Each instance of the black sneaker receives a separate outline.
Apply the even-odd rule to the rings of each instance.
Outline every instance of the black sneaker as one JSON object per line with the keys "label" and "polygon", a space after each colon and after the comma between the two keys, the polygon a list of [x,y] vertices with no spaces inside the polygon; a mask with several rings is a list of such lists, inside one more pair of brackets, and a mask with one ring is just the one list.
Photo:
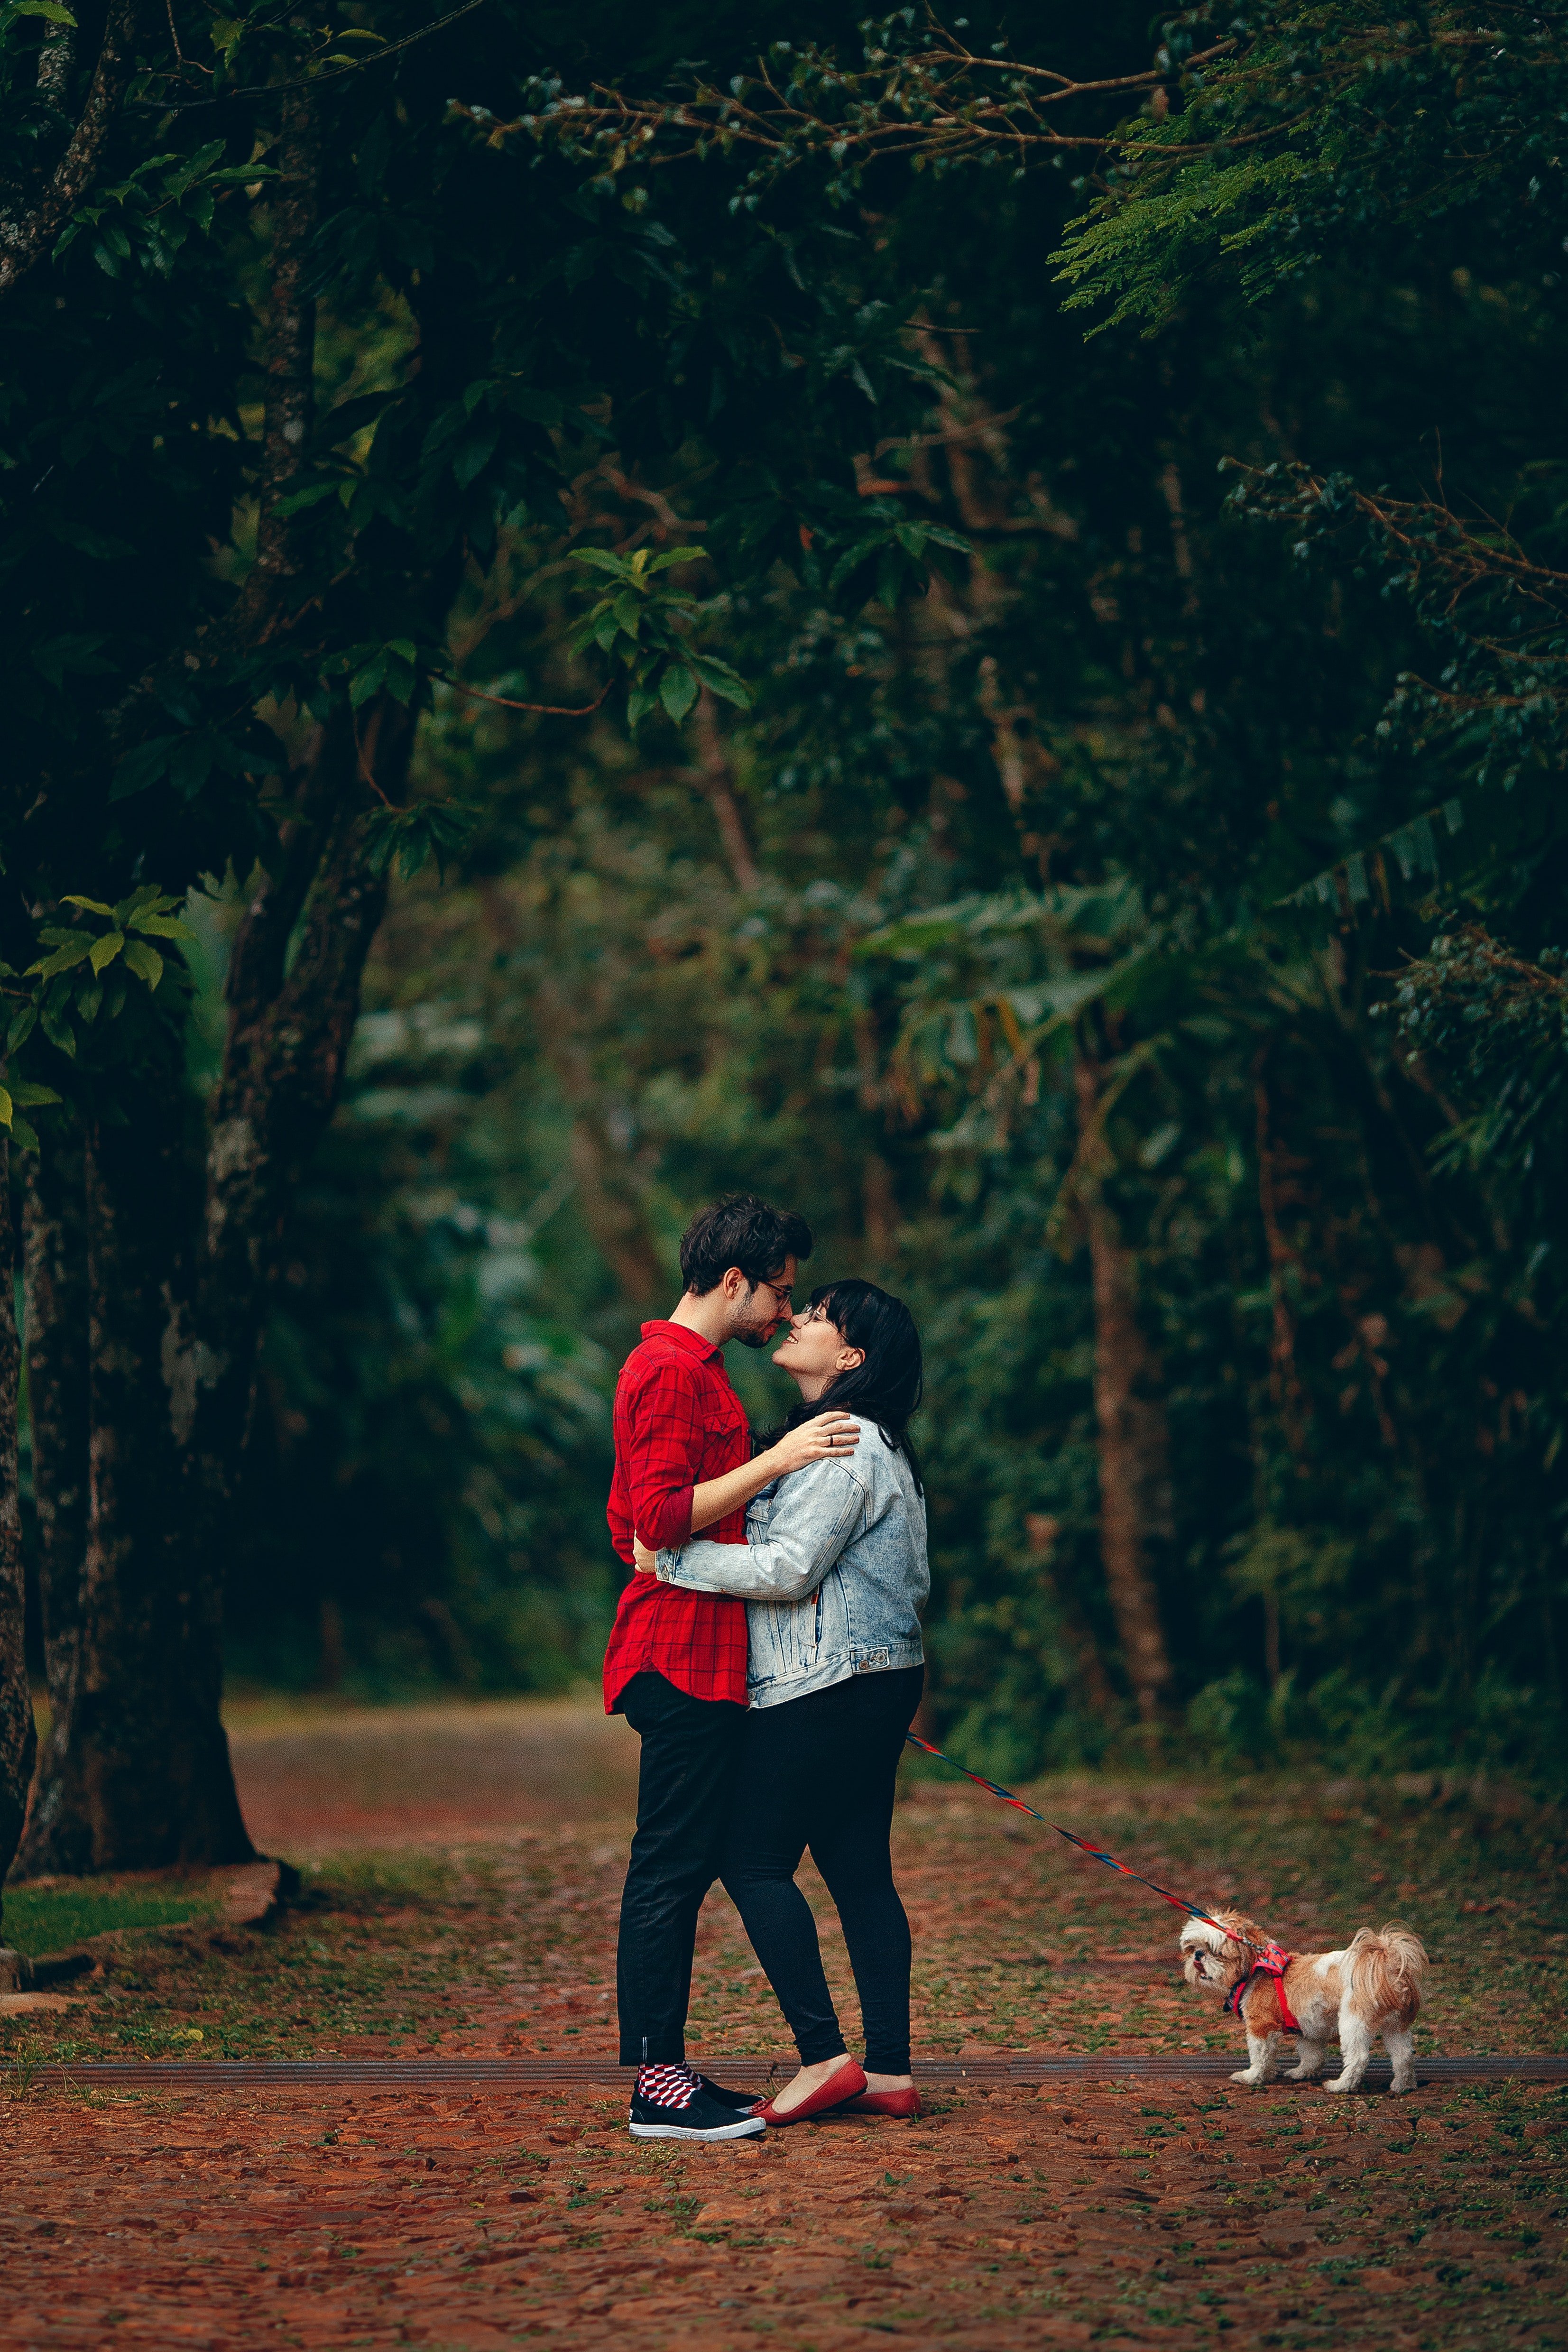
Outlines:
{"label": "black sneaker", "polygon": [[743,2092],[731,2089],[717,2084],[710,2078],[704,2075],[699,2077],[701,2089],[710,2099],[740,2114],[749,2114],[762,2103],[763,2095],[752,2091]]}
{"label": "black sneaker", "polygon": [[660,2104],[634,2092],[628,2116],[630,2136],[642,2139],[718,2141],[741,2138],[763,2133],[767,2128],[761,2118],[713,2097],[707,2084],[701,2082],[686,2105],[678,2107]]}

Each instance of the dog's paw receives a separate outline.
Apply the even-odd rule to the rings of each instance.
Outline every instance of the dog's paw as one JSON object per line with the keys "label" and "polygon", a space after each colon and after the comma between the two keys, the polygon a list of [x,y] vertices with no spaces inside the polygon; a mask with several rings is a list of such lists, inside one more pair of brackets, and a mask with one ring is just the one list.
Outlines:
{"label": "dog's paw", "polygon": [[1256,2087],[1263,2079],[1249,2069],[1245,2069],[1231,2074],[1229,2078],[1232,2082]]}
{"label": "dog's paw", "polygon": [[1353,2087],[1344,2077],[1327,2080],[1321,2086],[1326,2093],[1334,2094],[1346,2093]]}
{"label": "dog's paw", "polygon": [[1413,2076],[1407,2080],[1394,2079],[1390,2085],[1391,2093],[1397,2095],[1414,2092],[1417,2086],[1415,2080]]}

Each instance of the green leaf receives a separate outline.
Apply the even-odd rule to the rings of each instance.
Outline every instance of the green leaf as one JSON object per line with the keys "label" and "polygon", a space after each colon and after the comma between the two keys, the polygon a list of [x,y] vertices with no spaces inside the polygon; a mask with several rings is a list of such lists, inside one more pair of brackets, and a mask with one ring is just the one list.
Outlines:
{"label": "green leaf", "polygon": [[108,933],[95,942],[90,951],[89,960],[94,975],[100,974],[126,945],[125,935],[116,929]]}
{"label": "green leaf", "polygon": [[660,687],[660,699],[668,717],[678,725],[682,721],[696,701],[699,689],[697,680],[689,668],[671,667],[666,670]]}
{"label": "green leaf", "polygon": [[129,927],[139,932],[180,940],[195,941],[197,935],[188,925],[170,916],[159,912],[132,917]]}
{"label": "green leaf", "polygon": [[111,675],[114,665],[101,658],[100,649],[108,640],[104,633],[61,634],[40,643],[33,648],[32,658],[37,667],[50,684],[60,688],[68,673],[100,676]]}
{"label": "green leaf", "polygon": [[124,961],[129,969],[145,982],[150,990],[155,990],[163,975],[164,960],[152,948],[138,939],[128,939],[124,948]]}
{"label": "green leaf", "polygon": [[689,667],[700,681],[717,696],[743,709],[751,709],[752,698],[751,690],[741,675],[728,664],[709,656],[692,653],[686,656]]}
{"label": "green leaf", "polygon": [[37,1108],[58,1104],[63,1099],[56,1091],[46,1086],[28,1081],[11,1080],[10,1092],[13,1100],[18,1107]]}
{"label": "green leaf", "polygon": [[281,519],[306,510],[338,495],[343,485],[342,477],[317,481],[274,501],[270,512]]}
{"label": "green leaf", "polygon": [[180,739],[173,735],[164,735],[149,740],[123,756],[115,768],[109,795],[111,803],[143,791],[161,780],[167,771],[170,753]]}
{"label": "green leaf", "polygon": [[4,1086],[0,1086],[0,1125],[7,1129],[11,1129],[14,1114],[13,1097]]}
{"label": "green leaf", "polygon": [[17,1114],[13,1119],[11,1129],[11,1141],[15,1147],[31,1150],[38,1150],[39,1140],[36,1130],[28,1120]]}
{"label": "green leaf", "polygon": [[359,395],[340,403],[320,423],[313,437],[317,446],[322,448],[331,447],[357,436],[361,431],[376,423],[390,404],[403,396],[399,390],[387,390]]}
{"label": "green leaf", "polygon": [[36,1006],[30,1003],[22,1007],[14,1017],[7,1034],[6,1051],[15,1054],[31,1034],[37,1022],[37,1011]]}
{"label": "green leaf", "polygon": [[63,894],[62,902],[102,916],[109,919],[113,920],[113,910],[109,905],[75,894]]}
{"label": "green leaf", "polygon": [[27,968],[27,976],[37,976],[47,981],[83,961],[91,951],[94,942],[89,934],[76,934],[47,958],[40,960]]}
{"label": "green leaf", "polygon": [[674,566],[700,560],[707,560],[709,551],[700,546],[683,546],[661,551],[654,556],[646,567],[647,576],[651,576]]}
{"label": "green leaf", "polygon": [[77,1048],[75,1033],[58,1007],[46,1002],[41,1013],[41,1024],[46,1037],[68,1057],[74,1058]]}
{"label": "green leaf", "polygon": [[143,885],[114,907],[111,911],[111,919],[118,928],[123,929],[140,914],[152,910],[162,903],[175,904],[174,900],[164,901],[158,884]]}

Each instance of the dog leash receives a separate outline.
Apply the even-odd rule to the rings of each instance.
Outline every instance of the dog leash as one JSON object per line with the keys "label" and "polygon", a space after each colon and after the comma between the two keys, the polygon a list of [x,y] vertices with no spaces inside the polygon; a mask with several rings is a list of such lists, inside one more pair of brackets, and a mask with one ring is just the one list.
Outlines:
{"label": "dog leash", "polygon": [[[1093,1859],[1148,1887],[1170,1906],[1213,1927],[1230,1941],[1249,1949],[1259,1949],[1249,1938],[1240,1937],[1196,1906],[1138,1873],[1107,1851],[1094,1847],[1088,1840],[1052,1822],[1004,1786],[968,1769],[910,1730],[905,1738],[922,1752],[948,1765],[1007,1804],[1029,1815]],[[1279,1951],[1279,1948],[1271,1944],[1262,1948],[1269,1955]]]}

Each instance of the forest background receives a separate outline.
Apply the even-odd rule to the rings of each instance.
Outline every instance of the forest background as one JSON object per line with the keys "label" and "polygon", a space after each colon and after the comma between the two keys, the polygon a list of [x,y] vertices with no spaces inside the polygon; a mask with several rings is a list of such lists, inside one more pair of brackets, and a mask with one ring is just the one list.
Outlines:
{"label": "forest background", "polygon": [[[1186,1745],[1226,1769],[1312,1754],[1356,1770],[1561,1763],[1563,1608],[1562,751],[1563,562],[1562,16],[1337,7],[956,19],[804,13],[790,42],[745,7],[416,13],[355,5],[330,26],[278,9],[168,27],[30,1],[5,13],[10,97],[43,159],[16,182],[0,271],[12,360],[4,584],[19,686],[7,809],[14,1192],[26,1260],[20,1477],[30,1663],[53,1696],[31,1866],[105,1866],[234,1844],[218,1801],[189,1830],[203,1745],[153,1829],[105,1789],[171,1720],[216,1721],[217,1622],[230,1677],[288,1690],[554,1689],[594,1672],[619,1579],[604,1532],[610,1388],[641,1318],[668,1310],[686,1217],[730,1188],[798,1207],[819,1234],[809,1279],[863,1272],[908,1297],[927,1340],[931,1720],[973,1764],[1005,1775]],[[749,1358],[731,1368],[759,1423],[783,1405],[780,1377]],[[161,1470],[123,1473],[145,1398]],[[236,1177],[242,1110],[276,1149]]]}

